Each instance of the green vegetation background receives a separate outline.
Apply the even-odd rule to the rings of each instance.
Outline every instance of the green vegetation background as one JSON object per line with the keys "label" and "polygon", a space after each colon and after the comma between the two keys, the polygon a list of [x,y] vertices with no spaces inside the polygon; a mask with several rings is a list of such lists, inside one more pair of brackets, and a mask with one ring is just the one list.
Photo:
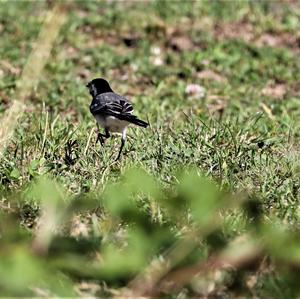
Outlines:
{"label": "green vegetation background", "polygon": [[[0,168],[1,192],[0,213],[0,294],[8,296],[117,296],[131,280],[156,260],[161,262],[162,274],[148,291],[150,296],[159,295],[182,298],[191,296],[252,297],[292,298],[297,297],[300,259],[299,227],[300,167],[299,151],[300,101],[300,7],[297,1],[280,2],[214,1],[100,1],[69,3],[66,21],[57,39],[37,88],[28,99],[26,111],[1,161]],[[8,1],[0,3],[0,114],[4,115],[13,97],[18,78],[37,37],[49,5],[45,2]],[[148,130],[131,128],[123,159],[119,162],[113,162],[120,139],[113,138],[103,147],[96,143],[95,122],[89,112],[90,97],[85,86],[90,79],[101,76],[107,79],[115,91],[133,100],[137,116],[152,123]],[[241,237],[251,249],[246,255],[250,265],[245,266],[239,259],[233,268],[209,267],[203,272],[203,263],[215,257],[223,262],[225,250],[230,250],[230,244]],[[206,90],[203,95],[186,93],[189,84],[198,84]],[[184,282],[177,281],[180,271],[191,278]],[[165,276],[178,287],[169,289],[164,282]],[[187,269],[200,263],[199,271],[192,275]],[[171,247],[187,254],[170,255]]]}

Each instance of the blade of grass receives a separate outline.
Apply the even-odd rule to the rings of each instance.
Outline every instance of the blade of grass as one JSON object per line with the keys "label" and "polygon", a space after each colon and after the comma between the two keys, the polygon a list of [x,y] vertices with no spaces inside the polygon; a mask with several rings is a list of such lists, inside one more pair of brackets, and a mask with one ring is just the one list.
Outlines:
{"label": "blade of grass", "polygon": [[41,76],[40,75],[48,59],[55,40],[58,35],[60,29],[66,18],[66,11],[60,3],[55,3],[52,9],[47,12],[43,25],[33,49],[30,54],[17,85],[14,98],[10,107],[2,119],[0,129],[0,155],[2,156],[8,142],[12,137],[19,118],[23,115],[26,106],[24,102],[37,85]]}

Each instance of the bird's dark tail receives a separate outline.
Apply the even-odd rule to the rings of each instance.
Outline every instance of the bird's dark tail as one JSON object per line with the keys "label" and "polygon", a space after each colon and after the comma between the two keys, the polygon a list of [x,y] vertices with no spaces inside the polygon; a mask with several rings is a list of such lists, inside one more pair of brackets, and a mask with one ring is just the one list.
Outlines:
{"label": "bird's dark tail", "polygon": [[137,118],[136,116],[129,114],[123,114],[116,116],[120,119],[127,121],[131,123],[145,128],[149,126],[149,123],[146,122]]}
{"label": "bird's dark tail", "polygon": [[149,126],[149,123],[146,122],[137,118],[133,119],[128,121],[134,124],[145,128]]}

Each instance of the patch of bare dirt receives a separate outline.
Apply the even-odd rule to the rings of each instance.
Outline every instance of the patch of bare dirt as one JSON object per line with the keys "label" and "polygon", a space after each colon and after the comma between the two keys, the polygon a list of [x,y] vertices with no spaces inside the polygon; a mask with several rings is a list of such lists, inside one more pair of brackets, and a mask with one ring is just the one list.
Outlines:
{"label": "patch of bare dirt", "polygon": [[[86,41],[85,46],[87,48],[93,48],[104,44],[108,44],[116,46],[120,45],[121,41],[121,37],[111,33],[105,34],[104,32],[103,34],[99,33],[93,33],[93,36]],[[92,33],[86,28],[83,28],[83,34],[88,33],[88,34]]]}
{"label": "patch of bare dirt", "polygon": [[200,29],[199,27],[203,28],[198,24],[201,23],[202,25],[202,21],[200,22],[195,23],[188,19],[183,19],[180,23],[174,26],[170,26],[166,28],[164,39],[166,40],[165,45],[166,48],[169,48],[177,52],[190,51],[194,49],[196,49],[202,46],[198,43],[195,42],[192,38],[190,34],[191,30],[196,30],[200,31],[204,29]]}
{"label": "patch of bare dirt", "polygon": [[295,83],[294,83],[291,88],[291,95],[296,97],[300,97],[300,81],[299,81]]}
{"label": "patch of bare dirt", "polygon": [[183,35],[182,33],[170,37],[168,41],[167,42],[167,47],[170,47],[172,50],[177,51],[179,52],[192,50],[194,47],[194,45],[190,38],[186,35]]}
{"label": "patch of bare dirt", "polygon": [[11,100],[9,96],[5,93],[1,91],[0,92],[0,104],[4,106],[5,109],[7,109],[10,105]]}
{"label": "patch of bare dirt", "polygon": [[300,35],[296,36],[290,33],[285,32],[275,33],[270,33],[266,32],[268,33],[264,33],[255,40],[256,45],[262,47],[260,46],[281,47],[286,47],[291,49],[296,52],[300,52]]}
{"label": "patch of bare dirt", "polygon": [[269,82],[261,91],[264,96],[267,96],[276,99],[281,99],[286,95],[287,91],[287,89],[286,84],[282,83],[279,83]]}
{"label": "patch of bare dirt", "polygon": [[227,81],[227,79],[221,75],[211,70],[207,69],[202,71],[201,71],[197,73],[197,78],[201,79],[205,79],[215,81],[221,83],[226,83]]}
{"label": "patch of bare dirt", "polygon": [[214,37],[218,40],[235,39],[242,39],[246,42],[252,42],[255,36],[255,31],[253,26],[249,23],[243,20],[240,20],[242,21],[227,23],[216,23],[213,28],[213,33]]}
{"label": "patch of bare dirt", "polygon": [[218,23],[213,26],[213,35],[217,40],[240,39],[248,43],[252,43],[259,47],[267,46],[274,47],[280,47],[287,48],[296,53],[300,53],[300,33],[296,35],[292,33],[280,31],[258,33],[254,25],[250,23],[246,20],[240,20],[242,21],[227,23]]}

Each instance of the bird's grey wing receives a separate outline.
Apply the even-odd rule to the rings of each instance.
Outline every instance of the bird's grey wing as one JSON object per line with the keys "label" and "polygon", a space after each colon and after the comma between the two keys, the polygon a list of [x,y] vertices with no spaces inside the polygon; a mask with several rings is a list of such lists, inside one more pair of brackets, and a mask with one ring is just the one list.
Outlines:
{"label": "bird's grey wing", "polygon": [[125,98],[117,94],[112,92],[107,92],[109,93],[104,93],[96,96],[93,100],[90,106],[90,110],[92,114],[96,114],[100,113],[117,116],[115,115],[131,114],[133,111],[133,107],[131,103]]}
{"label": "bird's grey wing", "polygon": [[126,121],[145,128],[149,125],[148,123],[139,119],[134,115],[132,115],[133,109],[132,104],[125,98],[119,95],[112,92],[104,93],[96,96],[93,100],[90,106],[90,110],[93,115],[97,115],[97,114],[109,116],[113,116],[120,120]]}

